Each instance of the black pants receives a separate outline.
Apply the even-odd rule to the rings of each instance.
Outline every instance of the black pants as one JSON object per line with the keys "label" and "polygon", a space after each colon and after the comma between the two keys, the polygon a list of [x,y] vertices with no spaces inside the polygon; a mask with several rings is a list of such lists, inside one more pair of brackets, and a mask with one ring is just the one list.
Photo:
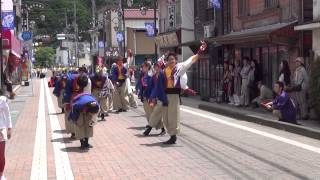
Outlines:
{"label": "black pants", "polygon": [[6,87],[8,92],[12,93],[13,92],[12,83],[5,83]]}

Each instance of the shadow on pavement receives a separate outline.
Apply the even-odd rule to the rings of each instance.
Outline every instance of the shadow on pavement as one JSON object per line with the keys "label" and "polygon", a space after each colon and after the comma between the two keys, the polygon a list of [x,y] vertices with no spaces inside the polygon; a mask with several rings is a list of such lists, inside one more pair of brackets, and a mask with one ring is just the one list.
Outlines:
{"label": "shadow on pavement", "polygon": [[51,142],[55,142],[66,143],[71,143],[73,140],[71,138],[66,137],[62,138],[52,139]]}
{"label": "shadow on pavement", "polygon": [[56,113],[48,113],[48,115],[61,115],[65,113],[58,112]]}
{"label": "shadow on pavement", "polygon": [[140,144],[140,145],[148,147],[156,147],[156,146],[164,148],[170,148],[179,147],[183,147],[183,146],[178,144],[168,145],[162,143],[164,142],[155,142],[157,143],[145,144]]}
{"label": "shadow on pavement", "polygon": [[153,137],[157,137],[161,135],[158,134],[150,134],[147,136],[146,136],[142,134],[137,134],[134,136],[142,138]]}
{"label": "shadow on pavement", "polygon": [[128,117],[135,118],[146,117],[143,115],[134,115],[130,116],[126,116]]}
{"label": "shadow on pavement", "polygon": [[61,151],[65,152],[69,152],[84,153],[89,151],[87,150],[82,150],[78,147],[65,147],[67,148],[62,148]]}
{"label": "shadow on pavement", "polygon": [[54,130],[54,133],[58,133],[65,134],[66,132],[66,130]]}
{"label": "shadow on pavement", "polygon": [[140,130],[138,131],[143,130],[145,129],[145,126],[141,127],[130,127],[126,129]]}

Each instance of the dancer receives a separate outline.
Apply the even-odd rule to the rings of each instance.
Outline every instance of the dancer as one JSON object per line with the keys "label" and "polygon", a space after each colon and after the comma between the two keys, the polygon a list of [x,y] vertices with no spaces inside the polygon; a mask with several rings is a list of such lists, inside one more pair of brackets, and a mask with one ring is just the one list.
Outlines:
{"label": "dancer", "polygon": [[163,125],[162,117],[163,107],[167,107],[168,105],[168,101],[167,97],[165,93],[165,90],[163,86],[165,83],[165,77],[163,72],[162,69],[163,63],[159,62],[154,65],[154,75],[152,76],[152,80],[150,85],[151,87],[151,93],[149,97],[149,101],[148,106],[150,109],[150,114],[147,128],[146,129],[143,134],[146,136],[148,136],[152,129],[152,128],[161,129],[161,133],[158,135],[164,135],[166,132]]}
{"label": "dancer", "polygon": [[117,109],[117,113],[124,112],[128,111],[129,107],[128,94],[128,89],[126,81],[127,79],[127,71],[128,71],[123,62],[123,58],[122,56],[118,56],[117,61],[117,66],[112,68],[112,80],[115,87],[115,92],[113,98],[114,104],[114,108]]}
{"label": "dancer", "polygon": [[108,116],[108,101],[107,96],[100,96],[103,88],[108,78],[103,74],[103,70],[100,68],[98,68],[96,73],[90,78],[92,83],[92,94],[98,101],[100,105],[100,110],[98,114],[98,117],[101,117],[102,122],[103,121],[105,120],[105,116]]}
{"label": "dancer", "polygon": [[87,86],[88,82],[88,78],[87,76],[82,74],[83,75],[78,76],[77,83],[79,87],[79,94],[73,98],[72,103],[72,111],[70,112],[69,119],[76,124],[75,125],[75,135],[76,139],[80,140],[80,145],[81,143],[80,149],[82,150],[86,150],[93,147],[89,143],[89,138],[93,137],[93,126],[95,125],[96,121],[96,115],[99,111],[100,107],[98,101],[91,95],[87,93],[84,93],[84,88]]}
{"label": "dancer", "polygon": [[53,92],[53,94],[57,97],[58,107],[61,108],[62,112],[60,113],[64,113],[64,111],[63,98],[66,85],[67,77],[65,74],[60,74],[57,78],[57,80],[56,80]]}
{"label": "dancer", "polygon": [[163,144],[175,144],[177,139],[176,135],[180,132],[180,100],[181,86],[180,79],[193,64],[199,59],[199,55],[203,53],[207,46],[205,42],[201,42],[202,44],[197,54],[192,56],[187,60],[185,62],[177,63],[177,58],[175,53],[169,53],[167,60],[166,68],[164,69],[165,83],[158,83],[158,88],[164,89],[168,99],[168,106],[164,106],[163,115],[163,122],[165,126],[170,137],[170,139]]}
{"label": "dancer", "polygon": [[[80,75],[82,75],[88,77],[86,73],[87,72],[85,67],[81,67],[80,69],[79,67],[79,72],[71,72],[67,74],[67,78],[66,85],[64,93],[63,101],[65,110],[65,126],[67,133],[69,133],[71,134],[71,138],[74,139],[75,138],[75,134],[74,123],[72,123],[69,119],[69,115],[71,111],[71,103],[72,99],[80,93],[80,88],[77,82]],[[88,83],[91,82],[87,77],[88,84],[83,88],[83,92],[85,92],[89,94],[91,94],[91,84]]]}
{"label": "dancer", "polygon": [[149,105],[149,99],[151,92],[152,75],[151,64],[148,62],[144,62],[142,66],[142,72],[140,77],[137,83],[137,86],[138,96],[143,104],[143,107],[146,115],[147,123],[149,122],[150,115],[152,110]]}

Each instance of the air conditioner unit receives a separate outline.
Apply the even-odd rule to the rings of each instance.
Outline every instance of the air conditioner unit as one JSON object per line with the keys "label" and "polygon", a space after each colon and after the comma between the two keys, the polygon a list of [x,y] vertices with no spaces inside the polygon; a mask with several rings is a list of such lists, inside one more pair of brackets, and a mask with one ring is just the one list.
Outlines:
{"label": "air conditioner unit", "polygon": [[214,26],[215,25],[212,24],[204,26],[204,38],[208,38],[213,36],[214,35],[213,31],[214,33]]}

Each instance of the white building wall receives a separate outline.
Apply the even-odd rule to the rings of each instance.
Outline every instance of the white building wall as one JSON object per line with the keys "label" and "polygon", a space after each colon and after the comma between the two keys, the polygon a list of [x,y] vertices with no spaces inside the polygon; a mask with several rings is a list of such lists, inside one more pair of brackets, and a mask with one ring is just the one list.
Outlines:
{"label": "white building wall", "polygon": [[64,66],[68,66],[68,51],[66,50],[62,50],[59,48],[57,48],[56,51],[56,58],[55,62],[58,66],[60,64]]}
{"label": "white building wall", "polygon": [[[194,0],[182,0],[181,6],[182,12],[181,10],[182,22],[181,28],[182,30],[181,43],[190,42],[190,41],[194,41],[195,37],[194,36]],[[183,60],[187,60],[186,59],[193,55],[193,53],[189,47],[182,47],[182,55]]]}

